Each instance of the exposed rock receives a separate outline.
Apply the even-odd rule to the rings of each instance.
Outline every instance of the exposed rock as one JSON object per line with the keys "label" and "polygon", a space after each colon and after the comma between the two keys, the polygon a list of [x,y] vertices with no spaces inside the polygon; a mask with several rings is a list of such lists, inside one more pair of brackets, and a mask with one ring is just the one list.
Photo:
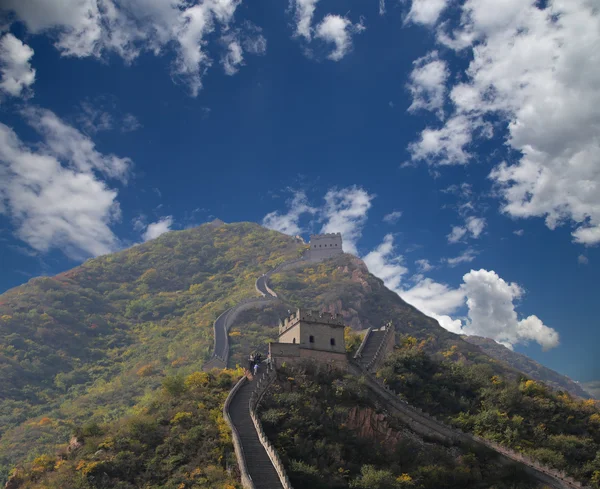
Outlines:
{"label": "exposed rock", "polygon": [[350,429],[355,430],[360,437],[376,440],[380,444],[388,450],[393,451],[403,437],[402,433],[390,427],[385,415],[380,413],[376,413],[372,408],[363,408],[355,407],[350,410],[346,424]]}

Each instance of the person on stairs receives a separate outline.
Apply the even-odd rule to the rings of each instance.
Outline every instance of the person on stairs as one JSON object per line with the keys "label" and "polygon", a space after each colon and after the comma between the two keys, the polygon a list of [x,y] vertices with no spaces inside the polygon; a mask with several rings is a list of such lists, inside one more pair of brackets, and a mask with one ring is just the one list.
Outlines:
{"label": "person on stairs", "polygon": [[254,365],[254,376],[256,376],[258,372],[259,365],[260,364],[256,363]]}

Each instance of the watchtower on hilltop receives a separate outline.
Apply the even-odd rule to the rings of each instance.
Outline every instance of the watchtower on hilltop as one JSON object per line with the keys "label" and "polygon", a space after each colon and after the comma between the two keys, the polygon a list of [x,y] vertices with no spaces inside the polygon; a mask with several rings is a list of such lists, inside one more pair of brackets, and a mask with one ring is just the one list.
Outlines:
{"label": "watchtower on hilltop", "polygon": [[278,342],[269,344],[269,354],[273,362],[278,365],[284,362],[293,362],[306,359],[311,359],[345,366],[347,362],[344,335],[345,326],[341,315],[302,309],[298,310],[280,322]]}
{"label": "watchtower on hilltop", "polygon": [[330,233],[326,234],[310,235],[310,243],[309,259],[322,259],[331,257],[343,253],[341,233]]}

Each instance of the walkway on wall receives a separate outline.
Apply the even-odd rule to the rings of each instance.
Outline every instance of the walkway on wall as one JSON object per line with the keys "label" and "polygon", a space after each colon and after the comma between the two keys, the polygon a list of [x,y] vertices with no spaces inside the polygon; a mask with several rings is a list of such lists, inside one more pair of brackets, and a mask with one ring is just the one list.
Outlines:
{"label": "walkway on wall", "polygon": [[244,383],[234,396],[229,407],[229,412],[231,420],[237,431],[239,436],[239,440],[242,447],[245,460],[246,467],[255,489],[283,489],[278,475],[264,447],[260,441],[250,414],[250,398],[255,388],[256,381],[252,380]]}
{"label": "walkway on wall", "polygon": [[368,335],[365,339],[366,341],[361,354],[358,361],[362,368],[366,368],[371,362],[374,358],[385,336],[385,330],[371,330]]}

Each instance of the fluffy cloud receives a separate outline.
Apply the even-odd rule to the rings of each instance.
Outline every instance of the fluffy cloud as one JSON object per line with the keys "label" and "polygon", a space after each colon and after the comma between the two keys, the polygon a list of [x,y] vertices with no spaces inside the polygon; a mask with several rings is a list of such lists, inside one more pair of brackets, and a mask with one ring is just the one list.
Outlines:
{"label": "fluffy cloud", "polygon": [[34,145],[28,145],[21,141],[15,132],[6,125],[0,124],[0,212],[10,218],[15,227],[15,235],[42,253],[56,247],[75,259],[104,254],[115,250],[119,244],[109,226],[120,218],[120,208],[116,200],[117,192],[100,179],[99,175],[124,180],[131,164],[130,159],[101,154],[95,150],[93,142],[50,112],[41,109],[31,108],[25,114],[27,121],[42,135],[43,141]]}
{"label": "fluffy cloud", "polygon": [[589,264],[589,260],[585,255],[581,254],[578,257],[578,263],[582,265],[587,265]]}
{"label": "fluffy cloud", "polygon": [[327,14],[317,26],[313,28],[313,20],[318,0],[291,0],[296,28],[293,36],[302,38],[309,43],[315,37],[327,43],[334,44],[334,49],[327,57],[334,61],[339,61],[352,49],[352,36],[363,31],[365,28],[362,21],[354,25],[347,17],[331,14]]}
{"label": "fluffy cloud", "polygon": [[371,202],[374,197],[365,190],[357,186],[353,186],[342,189],[330,189],[325,196],[325,205],[322,211],[322,216],[325,222],[321,230],[322,233],[326,233],[341,232],[343,239],[345,252],[357,255],[356,243],[362,234],[362,230],[367,219],[367,213],[371,206]]}
{"label": "fluffy cloud", "polygon": [[411,93],[413,100],[408,110],[414,112],[420,109],[424,109],[436,112],[441,119],[444,114],[443,108],[445,99],[446,86],[446,82],[449,76],[449,71],[446,62],[438,58],[438,53],[435,51],[419,59],[414,62],[414,68],[410,75],[410,79],[408,84],[408,88]]}
{"label": "fluffy cloud", "polygon": [[537,316],[533,315],[521,320],[518,319],[514,304],[523,294],[523,290],[516,283],[508,283],[498,276],[495,271],[482,270],[476,271],[472,270],[463,277],[463,288],[467,297],[468,318],[462,330],[465,334],[483,336],[488,337],[508,346],[533,340],[540,344],[545,350],[558,346],[559,342],[559,336],[557,332],[544,324]]}
{"label": "fluffy cloud", "polygon": [[[55,38],[55,46],[64,56],[87,57],[101,57],[108,53],[114,53],[120,56],[127,62],[131,62],[143,52],[148,51],[158,56],[170,46],[174,47],[176,55],[172,65],[173,80],[186,84],[194,97],[202,86],[202,75],[213,64],[207,50],[208,35],[219,29],[223,33],[227,32],[241,0],[207,0],[197,3],[191,3],[185,0],[127,0],[120,2],[112,0],[66,0],[59,2],[48,2],[44,0],[6,0],[3,4],[4,9],[14,12],[18,20],[22,21],[32,34],[47,33]],[[228,54],[234,62],[236,54],[230,43],[226,48]],[[232,66],[224,63],[225,70]],[[241,43],[234,50],[244,47]]]}
{"label": "fluffy cloud", "polygon": [[31,67],[30,60],[34,54],[33,50],[10,33],[6,33],[0,40],[0,92],[16,97],[26,94],[27,90],[34,83],[36,71]]}
{"label": "fluffy cloud", "polygon": [[447,6],[449,0],[412,0],[411,8],[407,17],[407,21],[430,26],[436,24],[441,14]]}
{"label": "fluffy cloud", "polygon": [[414,261],[416,262],[414,263],[418,266],[419,272],[426,272],[430,271],[434,268],[427,259],[422,259]]}
{"label": "fluffy cloud", "polygon": [[365,28],[362,22],[354,24],[347,18],[337,15],[328,14],[317,27],[315,37],[321,39],[326,42],[333,43],[336,47],[327,57],[334,61],[339,61],[352,49],[352,35],[358,33],[362,32]]}
{"label": "fluffy cloud", "polygon": [[284,214],[274,211],[266,215],[263,219],[262,223],[265,227],[290,235],[298,235],[303,231],[299,224],[300,217],[304,214],[314,214],[318,210],[310,206],[305,193],[300,191],[295,193],[294,196],[288,204],[289,208],[288,212]]}
{"label": "fluffy cloud", "polygon": [[233,75],[239,71],[239,67],[244,65],[244,51],[257,55],[262,55],[266,53],[267,42],[265,37],[261,33],[261,29],[249,23],[245,23],[245,30],[238,29],[223,35],[221,41],[227,49],[221,60],[225,73],[229,75]]}
{"label": "fluffy cloud", "polygon": [[395,224],[399,219],[402,215],[402,211],[394,211],[388,214],[387,214],[383,217],[383,221],[389,224]]}
{"label": "fluffy cloud", "polygon": [[447,237],[450,244],[461,242],[466,236],[476,239],[480,236],[486,225],[486,219],[473,216],[468,216],[465,220],[465,226],[453,226],[451,233]]}
{"label": "fluffy cloud", "polygon": [[468,50],[472,59],[466,71],[458,76],[449,94],[455,111],[442,127],[427,127],[409,148],[414,161],[422,160],[432,164],[466,164],[473,158],[468,148],[474,141],[491,136],[490,121],[500,121],[506,131],[506,143],[521,156],[499,165],[489,174],[503,200],[502,211],[513,217],[543,217],[550,230],[569,222],[577,226],[572,236],[575,242],[587,245],[600,243],[600,175],[596,170],[600,163],[600,53],[596,47],[600,44],[600,13],[590,0],[551,0],[547,2],[512,0],[500,3],[490,0],[466,0],[461,8],[462,16],[455,29],[451,30],[452,19],[442,24],[438,34],[439,42],[456,51]]}
{"label": "fluffy cloud", "polygon": [[295,34],[304,38],[309,41],[312,39],[312,21],[318,0],[293,0],[294,9],[295,9],[294,15],[296,24],[296,30]]}
{"label": "fluffy cloud", "polygon": [[167,232],[171,231],[173,223],[173,217],[171,216],[161,217],[157,222],[152,223],[147,226],[145,231],[142,236],[144,241],[152,240]]}
{"label": "fluffy cloud", "polygon": [[403,264],[403,260],[402,256],[394,256],[394,242],[393,235],[389,234],[384,237],[383,242],[375,249],[362,258],[371,273],[383,280],[386,286],[394,290],[399,289],[403,276],[409,271]]}

